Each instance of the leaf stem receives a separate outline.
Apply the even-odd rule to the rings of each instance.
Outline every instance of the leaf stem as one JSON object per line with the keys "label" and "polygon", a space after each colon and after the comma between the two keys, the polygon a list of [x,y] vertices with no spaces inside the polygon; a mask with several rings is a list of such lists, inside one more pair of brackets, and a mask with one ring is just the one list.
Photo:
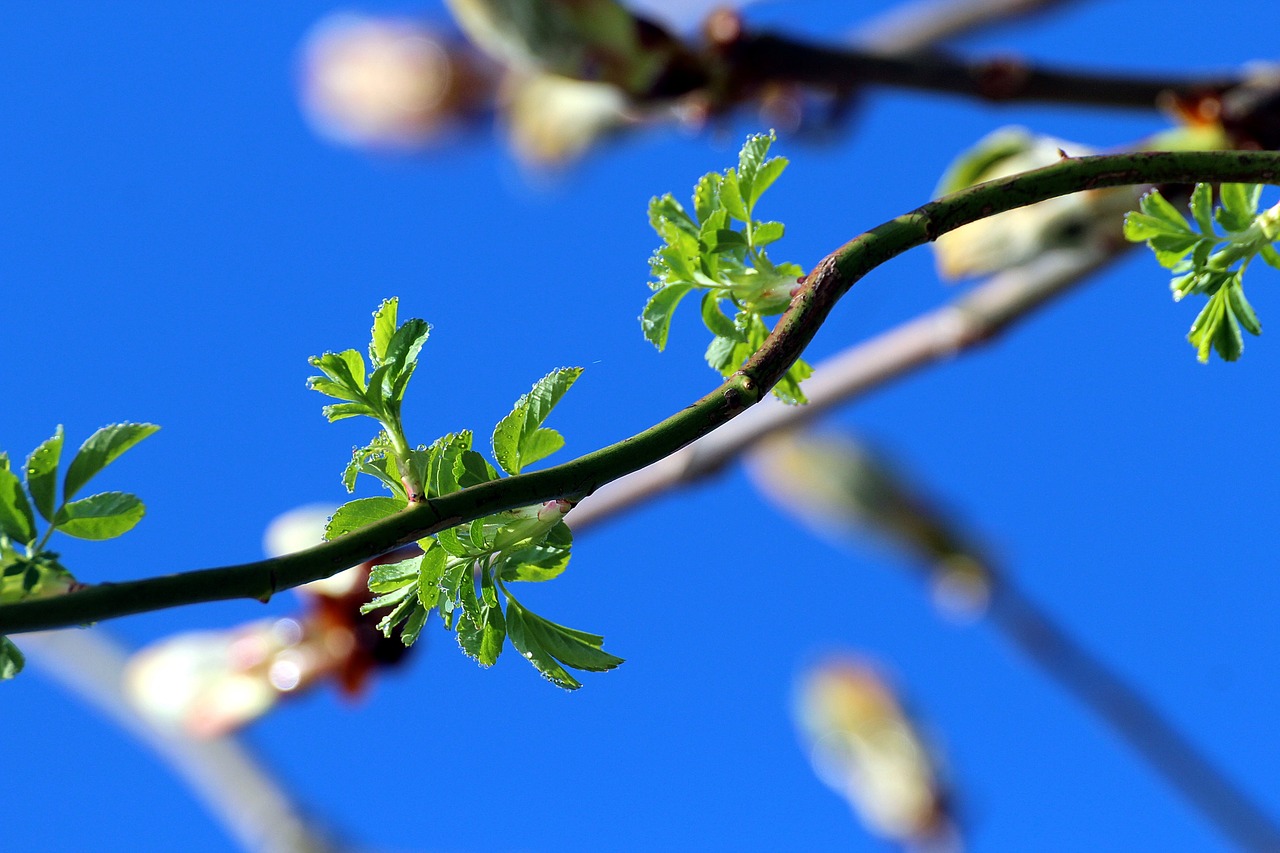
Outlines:
{"label": "leaf stem", "polygon": [[187,604],[239,598],[268,599],[278,591],[327,576],[434,532],[494,513],[556,499],[578,500],[601,486],[663,458],[721,426],[763,398],[801,354],[842,295],[871,270],[902,253],[972,221],[1024,205],[1083,190],[1146,183],[1243,182],[1280,183],[1280,152],[1140,152],[1065,159],[1049,167],[975,186],[930,203],[859,235],[819,263],[798,289],[789,307],[759,351],[719,387],[678,413],[632,437],[557,466],[486,483],[416,504],[403,512],[319,546],[295,554],[254,562],[91,586],[61,596],[0,606],[0,634],[64,627]]}

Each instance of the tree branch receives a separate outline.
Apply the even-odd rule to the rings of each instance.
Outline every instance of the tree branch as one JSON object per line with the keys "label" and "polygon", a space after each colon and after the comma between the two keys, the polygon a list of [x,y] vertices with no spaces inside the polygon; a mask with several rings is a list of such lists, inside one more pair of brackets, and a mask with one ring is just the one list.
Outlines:
{"label": "tree branch", "polygon": [[24,639],[23,647],[36,658],[44,670],[149,747],[175,771],[244,849],[261,853],[338,853],[349,849],[313,831],[287,792],[238,740],[230,735],[209,739],[195,739],[142,718],[129,704],[121,688],[127,653],[101,631],[38,633]]}
{"label": "tree branch", "polygon": [[1222,93],[1244,82],[1240,75],[1185,76],[1125,76],[1037,66],[1013,57],[981,60],[966,60],[939,53],[891,56],[879,47],[868,49],[827,46],[773,33],[743,33],[719,48],[730,70],[730,89],[738,98],[769,83],[791,83],[842,90],[866,86],[883,86],[964,95],[995,102],[1016,101],[1152,109],[1164,94]]}
{"label": "tree branch", "polygon": [[277,591],[321,578],[430,534],[489,514],[554,499],[577,501],[604,485],[669,455],[723,425],[761,399],[802,353],[841,296],[869,271],[901,253],[977,219],[1053,197],[1087,189],[1147,183],[1190,183],[1198,180],[1280,183],[1280,152],[1141,152],[1066,159],[1052,166],[962,190],[874,228],[834,251],[803,279],[789,306],[760,350],[721,386],[680,412],[634,436],[561,465],[484,484],[410,506],[406,511],[322,545],[288,556],[227,567],[199,570],[115,584],[104,583],[56,597],[19,602],[0,607],[0,635],[69,626],[186,604],[238,598],[268,599]]}

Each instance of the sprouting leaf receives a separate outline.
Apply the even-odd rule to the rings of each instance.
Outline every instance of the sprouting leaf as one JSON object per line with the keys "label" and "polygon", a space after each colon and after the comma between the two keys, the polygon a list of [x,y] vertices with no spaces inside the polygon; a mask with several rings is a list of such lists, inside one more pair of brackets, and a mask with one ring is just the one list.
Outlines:
{"label": "sprouting leaf", "polygon": [[35,523],[33,514],[19,478],[11,469],[7,454],[0,453],[0,533],[21,544],[29,544],[36,539]]}
{"label": "sprouting leaf", "polygon": [[505,581],[540,582],[555,578],[565,570],[570,559],[572,543],[572,533],[567,525],[560,521],[546,536],[542,542],[508,553],[500,572],[501,579]]}
{"label": "sprouting leaf", "polygon": [[419,554],[400,561],[375,565],[370,571],[368,582],[368,589],[375,594],[382,594],[394,591],[419,580],[424,554]]}
{"label": "sprouting leaf", "polygon": [[554,407],[581,374],[583,368],[560,368],[552,371],[536,383],[530,391],[519,399],[511,412],[498,423],[492,437],[494,456],[501,467],[509,474],[519,474],[525,465],[538,461],[563,446],[563,439],[557,432],[540,427]]}
{"label": "sprouting leaf", "polygon": [[314,356],[308,359],[309,364],[319,369],[328,379],[320,377],[312,377],[308,379],[308,387],[325,395],[348,401],[361,401],[365,399],[366,383],[366,368],[363,357],[357,350],[351,349],[337,353],[327,352],[320,356]]}
{"label": "sprouting leaf", "polygon": [[371,339],[369,351],[370,362],[376,366],[381,366],[385,360],[388,346],[396,330],[398,299],[393,297],[383,301],[373,315],[374,320],[371,332]]}
{"label": "sprouting leaf", "polygon": [[37,510],[46,521],[52,521],[55,510],[57,485],[57,469],[64,440],[63,427],[59,424],[54,435],[40,444],[26,459],[25,474],[26,483]]}
{"label": "sprouting leaf", "polygon": [[161,428],[157,425],[146,423],[120,423],[106,426],[98,430],[83,443],[67,468],[63,490],[64,500],[69,500],[95,475],[126,451]]}
{"label": "sprouting leaf", "polygon": [[1217,219],[1224,229],[1237,232],[1246,230],[1254,221],[1263,186],[1254,184],[1225,183],[1220,185],[1219,190],[1221,205],[1217,212]]}
{"label": "sprouting leaf", "polygon": [[513,645],[549,680],[566,689],[578,689],[582,684],[564,670],[563,666],[586,671],[600,672],[618,667],[624,660],[602,650],[603,637],[569,628],[547,620],[523,608],[517,601],[508,596],[507,619],[507,631]]}
{"label": "sprouting leaf", "polygon": [[8,680],[17,676],[25,666],[25,657],[15,644],[9,638],[0,636],[0,680]]}
{"label": "sprouting leaf", "polygon": [[660,351],[664,350],[668,338],[671,319],[674,311],[680,300],[694,289],[692,285],[675,284],[666,287],[652,295],[647,302],[640,318],[644,337]]}
{"label": "sprouting leaf", "polygon": [[[1191,195],[1190,208],[1195,228],[1159,193],[1153,191],[1142,198],[1141,213],[1128,214],[1124,235],[1131,241],[1146,241],[1160,263],[1174,272],[1170,285],[1175,302],[1195,293],[1209,297],[1193,323],[1188,337],[1202,363],[1215,351],[1226,361],[1238,360],[1243,350],[1243,330],[1255,335],[1261,332],[1261,324],[1244,294],[1241,278],[1251,259],[1260,254],[1266,262],[1280,266],[1280,255],[1272,245],[1270,223],[1276,215],[1275,209],[1257,214],[1262,187],[1254,184],[1222,184],[1219,190],[1221,206],[1213,211],[1213,189],[1207,184],[1197,184]],[[1225,236],[1217,235],[1214,222],[1225,230]]]}
{"label": "sprouting leaf", "polygon": [[419,353],[430,333],[430,325],[421,319],[411,319],[400,326],[387,344],[384,360],[385,373],[381,384],[384,398],[387,402],[396,403],[402,400],[408,382],[415,370]]}
{"label": "sprouting leaf", "polygon": [[500,656],[507,634],[506,624],[493,582],[486,573],[481,583],[480,596],[476,595],[474,583],[469,581],[463,584],[461,591],[463,612],[458,624],[457,633],[459,644],[466,654],[485,667],[492,666]]}
{"label": "sprouting leaf", "polygon": [[347,503],[337,509],[325,528],[325,539],[329,540],[369,525],[398,513],[407,506],[407,501],[400,498],[378,496],[358,499]]}
{"label": "sprouting leaf", "polygon": [[53,523],[57,530],[73,537],[90,540],[102,540],[116,537],[133,528],[145,514],[145,507],[135,495],[121,492],[103,492],[86,498],[65,503],[55,516]]}

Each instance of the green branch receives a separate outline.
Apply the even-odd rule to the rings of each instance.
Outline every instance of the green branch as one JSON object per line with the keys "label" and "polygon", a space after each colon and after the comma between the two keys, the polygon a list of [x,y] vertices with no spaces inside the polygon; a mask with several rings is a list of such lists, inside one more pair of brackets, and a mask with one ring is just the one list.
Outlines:
{"label": "green branch", "polygon": [[635,436],[560,465],[483,484],[414,504],[403,512],[319,546],[292,555],[233,566],[192,571],[127,582],[97,584],[63,595],[0,606],[0,634],[59,628],[187,604],[241,598],[267,600],[278,591],[316,580],[444,529],[494,513],[556,499],[579,500],[606,483],[651,464],[712,431],[760,400],[784,374],[812,339],[839,298],[864,275],[889,259],[965,224],[1007,210],[1078,191],[1123,185],[1210,182],[1280,183],[1280,152],[1148,152],[1065,159],[1060,163],[1025,174],[977,185],[923,206],[860,235],[828,256],[801,282],[790,305],[761,349],[722,385],[687,408]]}

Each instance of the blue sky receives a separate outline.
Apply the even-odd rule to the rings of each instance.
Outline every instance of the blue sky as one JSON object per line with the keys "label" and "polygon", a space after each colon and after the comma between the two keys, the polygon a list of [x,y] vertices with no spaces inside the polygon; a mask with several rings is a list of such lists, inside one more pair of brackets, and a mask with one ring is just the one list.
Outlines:
{"label": "blue sky", "polygon": [[[700,135],[661,128],[632,136],[554,181],[527,182],[500,142],[484,132],[424,157],[369,156],[319,140],[297,110],[295,57],[302,35],[333,3],[202,4],[17,3],[0,34],[0,257],[8,378],[0,447],[20,458],[62,422],[73,445],[105,422],[145,419],[164,428],[103,476],[147,501],[149,515],[134,533],[105,545],[63,544],[64,561],[85,581],[111,580],[256,559],[268,520],[299,503],[342,500],[338,475],[363,426],[326,423],[305,384],[308,354],[362,344],[371,310],[388,295],[435,326],[405,412],[418,442],[464,426],[485,432],[537,378],[561,364],[587,368],[554,417],[571,454],[597,449],[659,420],[712,388],[696,317],[681,317],[659,356],[636,327],[654,238],[643,213],[652,194],[686,195],[699,174],[730,165],[752,117]],[[803,666],[830,649],[856,649],[892,672],[945,750],[974,850],[1224,850],[1224,842],[1117,739],[988,627],[940,621],[914,577],[885,552],[819,543],[773,511],[736,468],[710,485],[656,502],[581,537],[566,575],[527,595],[548,616],[601,633],[627,664],[569,696],[549,686],[514,656],[483,672],[434,631],[410,668],[386,676],[356,705],[323,689],[279,709],[245,736],[318,819],[355,843],[383,851],[883,850],[809,770],[788,718],[792,682]],[[1280,692],[1271,652],[1280,636],[1273,536],[1280,466],[1272,447],[1280,341],[1250,338],[1241,363],[1198,365],[1183,336],[1197,308],[1169,301],[1164,271],[1137,255],[985,350],[901,382],[828,419],[884,445],[996,550],[1027,591],[1143,690],[1244,788],[1280,817],[1274,725]],[[232,850],[231,842],[164,766],[36,670],[4,688],[0,757],[10,794],[0,845],[12,850]],[[849,130],[832,144],[778,143],[793,164],[762,204],[789,229],[775,257],[810,265],[855,234],[926,200],[949,158],[996,126],[1013,123],[1100,147],[1122,144],[1163,126],[1155,114],[996,106],[884,90],[868,95]],[[1247,0],[1216,16],[1184,0],[1093,3],[962,43],[968,53],[1009,52],[1095,68],[1221,70],[1275,54],[1272,4]],[[813,361],[950,298],[921,250],[878,270],[846,298],[813,344]],[[108,627],[133,646],[178,630],[227,626],[296,607],[286,595],[267,606],[242,601],[129,618]],[[839,32],[890,3],[767,3],[753,18],[814,34]],[[1265,328],[1280,309],[1262,269],[1250,293]],[[440,5],[368,2],[361,10],[443,15]]]}

